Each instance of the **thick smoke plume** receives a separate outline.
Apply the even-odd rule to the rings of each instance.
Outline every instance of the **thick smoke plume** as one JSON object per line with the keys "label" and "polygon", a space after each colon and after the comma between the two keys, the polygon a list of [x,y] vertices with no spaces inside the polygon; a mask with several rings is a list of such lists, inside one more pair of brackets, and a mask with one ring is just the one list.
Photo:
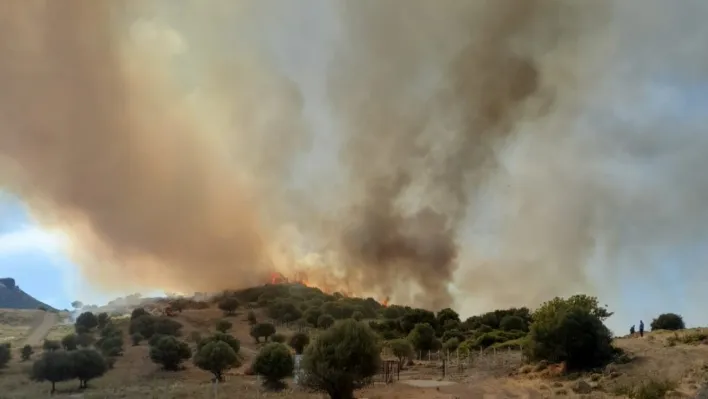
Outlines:
{"label": "thick smoke plume", "polygon": [[[466,312],[492,306],[533,304],[553,296],[587,291],[620,302],[621,282],[632,276],[639,290],[654,290],[652,275],[673,260],[674,274],[698,282],[705,220],[700,210],[707,193],[702,122],[688,106],[675,106],[683,99],[677,88],[704,85],[708,61],[702,42],[708,35],[698,18],[708,7],[697,0],[666,4],[658,0],[595,1],[519,0],[430,2],[425,0],[329,1],[213,1],[208,8],[196,1],[49,1],[6,1],[0,15],[0,183],[25,199],[41,222],[63,228],[73,236],[77,257],[88,276],[112,285],[133,283],[184,291],[236,288],[257,283],[274,268],[287,272],[305,269],[311,282],[353,292],[392,297],[397,302],[438,308],[456,303]],[[674,288],[689,292],[694,286],[680,283]]]}

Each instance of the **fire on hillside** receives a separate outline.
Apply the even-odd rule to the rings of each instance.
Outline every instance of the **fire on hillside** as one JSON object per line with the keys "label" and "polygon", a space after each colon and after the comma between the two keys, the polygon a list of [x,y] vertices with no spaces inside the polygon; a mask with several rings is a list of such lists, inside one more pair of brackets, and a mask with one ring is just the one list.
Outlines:
{"label": "fire on hillside", "polygon": [[[351,297],[358,296],[353,293],[346,290],[338,289],[325,285],[312,283],[308,278],[306,273],[301,271],[295,273],[291,279],[278,272],[272,272],[270,275],[269,284],[300,284],[307,287],[316,288],[327,294],[339,293],[344,297]],[[382,306],[387,307],[391,298],[387,297],[382,300],[377,300]]]}

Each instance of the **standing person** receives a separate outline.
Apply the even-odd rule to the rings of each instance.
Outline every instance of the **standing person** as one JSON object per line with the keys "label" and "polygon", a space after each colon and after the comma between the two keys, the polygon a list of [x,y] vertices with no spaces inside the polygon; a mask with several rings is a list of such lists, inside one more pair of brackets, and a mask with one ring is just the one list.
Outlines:
{"label": "standing person", "polygon": [[639,329],[640,337],[643,337],[644,329],[644,324],[642,320],[640,320]]}
{"label": "standing person", "polygon": [[633,324],[630,329],[630,337],[633,337],[635,333],[635,327]]}

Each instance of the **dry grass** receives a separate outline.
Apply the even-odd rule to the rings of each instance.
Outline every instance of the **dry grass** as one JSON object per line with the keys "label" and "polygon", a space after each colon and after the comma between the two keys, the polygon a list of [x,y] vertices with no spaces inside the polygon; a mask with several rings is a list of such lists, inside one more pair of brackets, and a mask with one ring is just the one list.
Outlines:
{"label": "dry grass", "polygon": [[35,310],[0,309],[0,343],[11,343],[13,346],[22,342],[34,326],[38,325],[41,321],[43,312]]}
{"label": "dry grass", "polygon": [[[700,384],[708,378],[708,345],[697,344],[703,330],[688,330],[679,332],[653,332],[642,338],[625,338],[616,340],[616,344],[630,353],[633,360],[625,364],[616,364],[590,374],[559,377],[548,371],[555,367],[526,367],[523,374],[491,373],[489,369],[472,368],[454,386],[435,388],[413,388],[402,383],[376,386],[359,393],[357,397],[363,398],[424,399],[542,397],[580,397],[573,388],[578,381],[586,381],[592,388],[592,392],[583,395],[588,398],[631,397],[643,399],[658,397],[666,391],[687,397],[694,395]],[[187,361],[185,370],[175,373],[162,371],[149,360],[147,347],[143,344],[136,347],[127,345],[124,356],[118,359],[113,370],[100,379],[90,382],[88,391],[80,392],[76,380],[59,384],[57,398],[81,397],[86,398],[171,398],[197,399],[214,397],[209,374],[194,367]],[[318,399],[322,396],[291,389],[279,393],[263,392],[256,378],[243,373],[259,347],[248,334],[249,328],[244,311],[228,318],[234,325],[229,332],[241,340],[244,366],[229,373],[226,380],[219,388],[219,397],[244,399],[267,398]],[[0,399],[47,397],[49,385],[27,381],[26,369],[31,363],[20,362],[16,353],[8,368],[0,371]],[[186,310],[175,318],[184,325],[183,335],[186,340],[194,332],[205,335],[214,330],[215,322],[224,317],[219,310],[211,308],[202,310]],[[401,374],[401,379],[440,379],[440,371],[437,363],[417,362]],[[2,332],[20,328],[26,335],[35,320],[26,314],[9,312],[3,316]],[[50,332],[49,338],[58,339],[72,331],[71,325],[57,325]],[[663,386],[647,384],[648,381],[666,382]],[[127,330],[127,319],[117,323]],[[279,328],[278,333],[291,334],[290,330]],[[259,312],[258,319],[262,321],[266,318]]]}

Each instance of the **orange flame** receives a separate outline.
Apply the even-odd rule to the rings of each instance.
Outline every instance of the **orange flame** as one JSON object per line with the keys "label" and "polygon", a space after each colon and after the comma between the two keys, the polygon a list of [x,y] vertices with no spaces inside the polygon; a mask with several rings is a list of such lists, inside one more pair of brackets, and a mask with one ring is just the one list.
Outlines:
{"label": "orange flame", "polygon": [[[304,271],[299,271],[294,274],[292,278],[288,278],[278,272],[272,272],[270,275],[270,284],[287,284],[291,283],[296,284],[300,284],[312,288],[316,288],[327,294],[331,294],[338,293],[347,298],[355,296],[354,293],[340,287],[337,288],[322,284],[316,284],[309,280],[307,275]],[[383,306],[387,307],[391,298],[387,297],[385,299],[377,301]]]}

